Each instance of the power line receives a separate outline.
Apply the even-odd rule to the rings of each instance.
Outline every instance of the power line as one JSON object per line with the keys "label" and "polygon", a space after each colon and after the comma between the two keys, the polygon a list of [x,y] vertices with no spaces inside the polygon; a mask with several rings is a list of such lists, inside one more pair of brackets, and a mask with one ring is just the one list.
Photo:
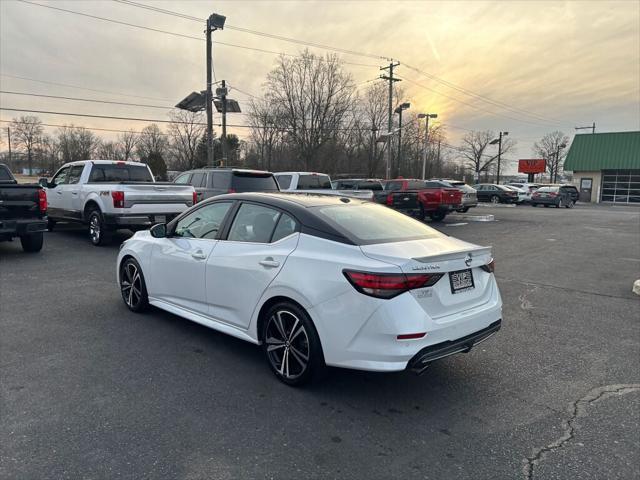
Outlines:
{"label": "power line", "polygon": [[[74,125],[60,124],[40,123],[40,125],[48,127],[72,128],[76,128],[94,131],[101,131],[119,133],[133,133],[139,135],[143,134],[143,132],[131,130],[113,129],[93,127],[78,126]],[[9,123],[23,123],[23,122],[12,120],[6,120],[0,119],[0,122]],[[160,133],[161,135],[166,136],[172,136],[172,134],[166,133]]]}
{"label": "power line", "polygon": [[145,99],[152,100],[167,100],[163,98],[150,97],[128,94],[117,92],[105,90],[93,89],[76,85],[55,82],[40,80],[32,78],[27,77],[8,74],[4,73],[0,73],[0,75],[5,77],[19,79],[39,83],[78,89],[100,93],[104,93],[112,95],[124,96],[128,97]]}
{"label": "power line", "polygon": [[8,91],[0,90],[0,94],[6,94],[24,96],[28,96],[58,99],[77,101],[97,103],[118,105],[139,107],[163,109],[165,110],[174,108],[175,107],[157,105],[143,104],[130,103],[104,100],[73,97],[60,96],[40,94],[22,92]]}
{"label": "power line", "polygon": [[[371,58],[389,60],[384,56],[363,52],[322,44],[315,42],[306,41],[280,35],[263,32],[227,24],[226,23],[225,28],[232,30],[250,34],[279,40],[292,43],[328,50],[350,55]],[[135,2],[128,0],[113,0],[113,1],[131,6],[190,20],[201,22],[206,21],[204,19],[174,11]]]}
{"label": "power line", "polygon": [[[126,26],[183,38],[200,41],[205,41],[204,38],[194,36],[145,26],[94,15],[84,13],[58,7],[38,3],[25,0],[15,0],[23,3],[77,15],[94,19]],[[215,43],[219,45],[271,54],[295,57],[298,55],[270,50],[225,42],[217,41]],[[343,63],[356,66],[360,66],[370,68],[377,67],[377,65],[370,65],[344,61]]]}

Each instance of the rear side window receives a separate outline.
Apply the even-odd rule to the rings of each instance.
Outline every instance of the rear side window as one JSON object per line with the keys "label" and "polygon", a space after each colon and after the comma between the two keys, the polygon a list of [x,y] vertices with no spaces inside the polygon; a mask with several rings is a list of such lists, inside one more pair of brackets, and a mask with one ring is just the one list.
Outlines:
{"label": "rear side window", "polygon": [[84,165],[79,165],[81,166],[72,166],[68,175],[67,180],[67,184],[77,184],[79,181],[81,176],[84,169]]}
{"label": "rear side window", "polygon": [[255,173],[233,172],[232,184],[231,186],[237,193],[246,192],[260,192],[279,191],[279,188],[275,178],[272,174],[259,174]]}
{"label": "rear side window", "polygon": [[264,206],[247,203],[243,203],[240,208],[234,220],[228,235],[228,241],[234,241],[260,243],[269,243],[280,216],[280,212]]}
{"label": "rear side window", "polygon": [[298,181],[297,189],[302,190],[325,189],[332,189],[330,177],[326,175],[300,175]]}
{"label": "rear side window", "polygon": [[288,215],[283,213],[279,219],[272,237],[271,242],[275,242],[292,234],[297,230],[297,225],[294,219]]}
{"label": "rear side window", "polygon": [[206,176],[207,175],[203,172],[197,172],[192,175],[192,177],[190,183],[193,187],[202,187]]}
{"label": "rear side window", "polygon": [[0,166],[0,181],[9,181],[13,180],[13,179],[10,174],[8,169],[6,167],[2,166]]}
{"label": "rear side window", "polygon": [[402,182],[390,181],[392,182],[387,182],[384,189],[388,191],[402,190]]}
{"label": "rear side window", "polygon": [[147,167],[142,165],[116,164],[94,164],[90,173],[89,183],[114,183],[127,181],[144,182],[153,182],[153,179]]}
{"label": "rear side window", "polygon": [[425,186],[424,182],[420,181],[409,181],[408,184],[408,189],[413,190],[417,190],[425,188]]}
{"label": "rear side window", "polygon": [[216,171],[211,173],[213,176],[213,189],[219,189],[227,191],[231,188],[231,171]]}
{"label": "rear side window", "polygon": [[354,205],[336,205],[317,207],[312,207],[317,209],[319,216],[330,224],[343,235],[355,243],[360,245],[395,242],[438,237],[442,235],[434,229],[408,216],[378,204],[368,203]]}
{"label": "rear side window", "polygon": [[277,181],[281,189],[287,189],[289,188],[291,184],[292,176],[290,175],[280,175],[278,176],[277,177]]}

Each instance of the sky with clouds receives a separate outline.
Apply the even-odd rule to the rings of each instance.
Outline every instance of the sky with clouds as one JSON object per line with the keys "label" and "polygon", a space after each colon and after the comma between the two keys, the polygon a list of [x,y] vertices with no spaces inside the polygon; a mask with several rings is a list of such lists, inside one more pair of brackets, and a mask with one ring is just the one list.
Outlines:
{"label": "sky with clouds", "polygon": [[[507,131],[518,144],[512,158],[532,158],[531,144],[545,133],[559,129],[573,137],[575,127],[596,123],[597,132],[640,130],[640,1],[608,1],[439,2],[423,1],[386,2],[378,1],[168,1],[135,0],[140,3],[203,18],[214,12],[227,16],[227,26],[249,29],[364,53],[372,56],[341,55],[359,88],[365,88],[379,76],[384,57],[398,59],[405,97],[414,112],[436,112],[447,129],[450,143],[457,144],[467,129]],[[138,8],[123,2],[100,0],[84,1],[0,0],[0,90],[87,98],[163,106],[173,105],[188,93],[205,87],[205,60],[204,23]],[[267,73],[274,67],[276,55],[242,48],[247,47],[296,54],[305,46],[227,28],[214,33],[214,63],[216,79],[226,79],[236,90],[231,94],[242,103],[248,100],[247,94],[260,94]],[[0,107],[69,112],[166,120],[165,109],[88,103],[0,94]],[[128,121],[39,115],[45,123],[82,125],[90,128],[141,129],[146,123]],[[123,25],[38,6],[35,3],[199,38],[186,38]],[[229,115],[229,124],[245,124],[244,115]],[[0,119],[9,120],[20,113],[2,110]],[[232,128],[228,131],[246,137],[248,129]],[[74,85],[80,89],[50,83]]]}

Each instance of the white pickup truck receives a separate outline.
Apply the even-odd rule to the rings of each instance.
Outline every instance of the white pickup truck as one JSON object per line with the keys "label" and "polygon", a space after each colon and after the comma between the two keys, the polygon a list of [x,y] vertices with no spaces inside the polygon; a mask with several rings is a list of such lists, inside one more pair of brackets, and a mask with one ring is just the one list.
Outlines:
{"label": "white pickup truck", "polygon": [[142,163],[100,160],[86,160],[64,164],[51,179],[41,178],[40,183],[47,191],[49,230],[52,230],[58,221],[80,222],[88,225],[90,239],[94,245],[101,245],[109,241],[111,232],[117,229],[126,229],[135,230],[147,228],[156,223],[166,223],[196,202],[196,193],[192,186],[161,182],[156,182],[148,166]]}
{"label": "white pickup truck", "polygon": [[333,190],[329,175],[312,172],[279,172],[274,174],[282,192],[310,193],[331,195],[356,198],[364,200],[373,200],[374,196],[373,191],[369,190]]}

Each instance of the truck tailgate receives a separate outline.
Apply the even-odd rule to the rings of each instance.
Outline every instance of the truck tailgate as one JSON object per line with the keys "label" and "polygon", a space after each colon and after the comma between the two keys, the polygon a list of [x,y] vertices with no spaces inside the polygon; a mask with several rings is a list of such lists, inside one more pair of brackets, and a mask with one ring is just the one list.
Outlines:
{"label": "truck tailgate", "polygon": [[163,205],[178,206],[182,205],[187,206],[191,206],[193,202],[193,198],[194,188],[189,185],[180,185],[164,183],[160,184],[149,183],[145,184],[129,184],[122,184],[118,189],[122,189],[125,193],[125,208],[131,208],[135,206],[156,206]]}
{"label": "truck tailgate", "polygon": [[38,203],[38,192],[41,187],[34,185],[2,185],[0,188],[0,219],[35,218],[40,218],[41,214]]}

